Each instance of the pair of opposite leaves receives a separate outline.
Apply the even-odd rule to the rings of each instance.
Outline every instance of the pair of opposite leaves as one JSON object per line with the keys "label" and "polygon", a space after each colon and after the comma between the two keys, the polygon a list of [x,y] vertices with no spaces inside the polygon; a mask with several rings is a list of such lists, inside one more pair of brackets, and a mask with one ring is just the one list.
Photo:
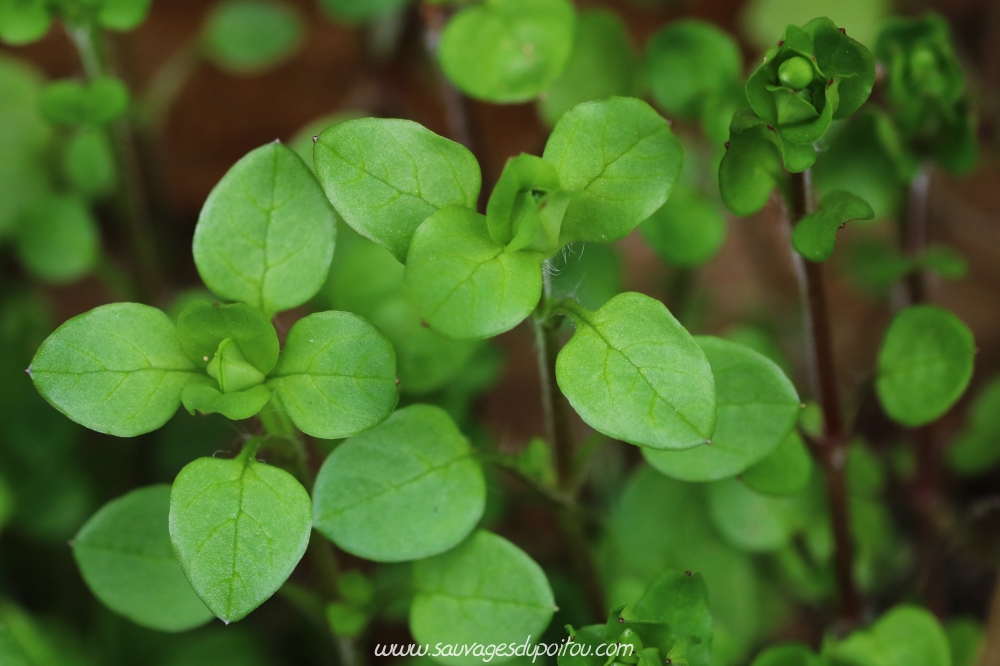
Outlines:
{"label": "pair of opposite leaves", "polygon": [[[325,462],[318,476],[311,503],[305,490],[288,472],[254,461],[255,441],[235,460],[201,458],[180,472],[172,488],[161,486],[140,489],[103,507],[81,530],[74,541],[74,555],[90,588],[110,608],[147,627],[176,631],[192,628],[215,616],[227,621],[239,620],[272,595],[290,575],[304,553],[313,527],[349,552],[372,560],[388,562],[414,561],[415,598],[411,610],[411,629],[420,642],[507,642],[544,631],[554,610],[552,593],[542,569],[514,545],[490,533],[474,530],[485,508],[485,480],[469,444],[445,412],[437,407],[417,405],[400,410],[379,426],[343,443]],[[462,604],[475,600],[481,612],[474,618],[462,612]],[[470,580],[477,591],[469,596]]]}

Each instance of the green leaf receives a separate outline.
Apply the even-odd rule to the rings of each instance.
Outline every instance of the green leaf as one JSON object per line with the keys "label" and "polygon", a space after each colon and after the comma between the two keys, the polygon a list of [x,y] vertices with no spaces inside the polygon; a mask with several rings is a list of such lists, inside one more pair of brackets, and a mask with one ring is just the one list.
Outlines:
{"label": "green leaf", "polygon": [[961,617],[949,621],[945,629],[950,648],[952,666],[974,666],[978,655],[983,648],[984,638],[983,628],[979,621],[970,617]]}
{"label": "green leaf", "polygon": [[718,338],[702,336],[695,339],[708,359],[714,377],[717,399],[717,423],[709,441],[684,450],[642,450],[646,460],[659,471],[669,476],[688,481],[711,481],[731,477],[741,473],[770,455],[794,428],[800,411],[800,402],[795,388],[781,369],[771,360],[745,346]]}
{"label": "green leaf", "polygon": [[198,412],[205,414],[220,413],[232,420],[238,420],[247,419],[259,413],[271,398],[272,392],[266,385],[259,384],[247,389],[237,391],[221,392],[210,384],[199,382],[192,382],[185,387],[181,395],[183,405],[192,415]]}
{"label": "green leaf", "polygon": [[[416,593],[410,611],[410,629],[417,643],[468,644],[479,643],[485,645],[516,642],[520,645],[528,636],[539,637],[548,625],[555,609],[553,594],[543,571],[527,554],[502,537],[481,530],[474,533],[458,547],[435,557],[416,562],[413,567],[413,582]],[[482,657],[467,656],[436,659],[442,663],[473,665],[482,663]]]}
{"label": "green leaf", "polygon": [[147,15],[151,4],[151,0],[103,0],[98,15],[98,20],[102,26],[113,30],[126,31],[134,29],[143,22]]}
{"label": "green leaf", "polygon": [[833,128],[827,138],[827,149],[818,155],[813,174],[815,186],[820,197],[837,190],[847,191],[859,196],[870,204],[877,218],[894,215],[905,192],[905,182],[911,177],[901,172],[916,168],[902,163],[914,159],[905,148],[897,143],[895,150],[890,150],[883,133],[895,130],[891,122],[883,113],[867,109]]}
{"label": "green leaf", "polygon": [[966,325],[954,315],[938,306],[922,305],[905,309],[895,317],[888,329],[879,354],[876,390],[881,403],[889,417],[906,426],[915,427],[932,422],[942,415],[955,403],[965,390],[972,375],[975,350],[973,335]]}
{"label": "green leaf", "polygon": [[338,124],[363,117],[363,114],[352,111],[347,111],[323,115],[310,121],[300,128],[288,142],[289,148],[296,152],[311,171],[315,172],[314,148],[320,134],[325,130]]}
{"label": "green leaf", "polygon": [[207,623],[213,616],[193,591],[178,562],[171,544],[168,523],[171,490],[169,485],[157,485],[138,489],[108,503],[89,519],[72,541],[73,554],[82,575],[89,588],[106,606],[142,626],[161,631],[181,632]]}
{"label": "green leaf", "polygon": [[288,60],[300,49],[303,42],[304,30],[303,22],[296,10],[284,3],[270,0],[228,0],[215,6],[206,21],[201,37],[205,54],[217,65],[234,73],[247,74],[259,72],[278,66]]}
{"label": "green leaf", "polygon": [[970,475],[981,473],[993,467],[1000,459],[1000,379],[994,378],[979,394],[972,405],[968,422],[947,453],[947,461],[951,469],[961,474]]}
{"label": "green leaf", "polygon": [[[523,153],[507,160],[500,177],[489,198],[486,215],[489,234],[492,240],[500,245],[506,246],[520,235],[520,226],[528,215],[535,210],[546,195],[560,188],[559,178],[554,167],[548,162],[536,156]],[[558,225],[554,232],[558,238]],[[561,216],[557,221],[561,226]],[[553,248],[550,254],[559,248]]]}
{"label": "green leaf", "polygon": [[320,0],[320,5],[325,12],[333,18],[351,24],[357,24],[371,22],[384,18],[402,9],[405,5],[407,0]]}
{"label": "green leaf", "polygon": [[182,388],[196,377],[196,368],[185,354],[178,340],[174,324],[158,309],[134,303],[118,303],[102,306],[69,320],[47,338],[32,361],[29,371],[37,389],[47,401],[74,421],[99,432],[125,437],[135,436],[158,429],[178,410]]}
{"label": "green leaf", "polygon": [[941,244],[933,244],[927,248],[922,256],[917,259],[918,265],[937,274],[941,277],[948,280],[960,280],[968,274],[968,264],[964,256],[957,250],[949,246]]}
{"label": "green leaf", "polygon": [[873,44],[884,21],[892,12],[892,4],[884,0],[811,0],[805,3],[798,0],[752,0],[743,7],[740,24],[741,30],[759,53],[775,45],[776,38],[790,23],[800,25],[818,16],[829,16],[837,25],[845,28],[847,33],[863,44]]}
{"label": "green leaf", "polygon": [[608,625],[614,629],[631,627],[642,639],[646,647],[653,645],[665,654],[687,642],[686,659],[691,666],[707,666],[711,655],[713,634],[712,619],[708,606],[708,589],[701,573],[668,571],[652,582],[637,601],[625,607]]}
{"label": "green leaf", "polygon": [[733,117],[730,129],[730,138],[719,168],[719,182],[721,198],[728,209],[737,216],[749,216],[761,210],[767,202],[775,188],[787,188],[787,180],[784,172],[782,156],[779,148],[768,136],[768,132],[761,121],[748,108],[744,108]]}
{"label": "green leaf", "polygon": [[796,224],[792,237],[792,243],[797,252],[810,261],[817,262],[825,261],[833,255],[837,231],[849,221],[859,219],[872,219],[875,215],[870,205],[858,196],[844,191],[836,191],[825,194],[816,211],[807,215]]}
{"label": "green leaf", "polygon": [[455,546],[469,535],[483,515],[486,498],[486,487],[480,464],[473,458],[471,446],[445,411],[431,405],[414,405],[396,412],[381,424],[341,444],[325,461],[318,475],[314,491],[314,522],[316,529],[344,550],[365,559],[387,562],[415,560],[439,554]]}
{"label": "green leaf", "polygon": [[278,312],[301,305],[317,293],[325,281],[333,255],[336,231],[335,214],[314,177],[294,152],[277,141],[251,151],[233,166],[211,192],[202,209],[193,239],[193,254],[200,275],[209,289],[221,297],[243,302],[260,310],[269,318]]}
{"label": "green leaf", "polygon": [[117,182],[117,169],[116,160],[112,146],[105,131],[99,128],[83,127],[68,142],[63,159],[63,170],[69,183],[83,195],[94,198],[100,198],[112,192]]}
{"label": "green leaf", "polygon": [[416,123],[407,120],[363,118],[342,123],[327,129],[320,136],[314,150],[316,171],[324,190],[338,212],[353,229],[391,251],[401,263],[405,262],[411,237],[418,226],[439,209],[451,205],[475,208],[481,184],[479,165],[472,153],[459,144],[439,136]]}
{"label": "green leaf", "polygon": [[311,502],[305,489],[286,471],[254,461],[252,441],[237,459],[200,458],[187,465],[174,480],[170,501],[169,523],[171,540],[185,574],[198,595],[215,615],[227,623],[241,619],[269,598],[288,578],[306,550],[311,530]]}
{"label": "green leaf", "polygon": [[871,292],[884,292],[913,271],[916,263],[911,259],[902,255],[900,251],[882,241],[863,239],[849,246],[847,259],[850,277],[860,286]]}
{"label": "green leaf", "polygon": [[239,348],[245,360],[263,375],[269,374],[276,364],[279,356],[279,343],[274,327],[258,310],[241,303],[226,305],[214,304],[199,300],[192,303],[178,316],[177,329],[180,342],[186,354],[200,369],[207,370],[221,343],[226,339],[231,339]]}
{"label": "green leaf", "polygon": [[41,92],[39,99],[39,112],[46,121],[57,125],[104,125],[120,117],[128,109],[129,99],[128,89],[121,80],[111,77],[101,77],[86,83],[70,80],[57,81],[46,86]]}
{"label": "green leaf", "polygon": [[285,405],[288,415],[299,429],[311,436],[329,439],[348,437],[373,427],[390,415],[398,400],[395,373],[395,356],[391,345],[375,327],[357,315],[341,312],[325,312],[307,316],[297,322],[289,332],[280,360],[268,383]]}
{"label": "green leaf", "polygon": [[626,96],[636,94],[640,75],[639,71],[641,66],[637,55],[634,51],[624,24],[617,14],[603,9],[590,9],[580,13],[578,17],[574,45],[568,61],[562,72],[541,95],[539,101],[540,114],[547,124],[552,125],[566,112],[578,104],[614,96]]}
{"label": "green leaf", "polygon": [[650,82],[654,99],[669,115],[692,119],[697,118],[708,100],[724,91],[741,76],[742,58],[736,41],[728,34],[708,23],[695,19],[683,19],[672,22],[654,34],[647,45],[647,57],[649,62]]}
{"label": "green leaf", "polygon": [[446,76],[462,91],[472,97],[496,103],[514,103],[530,100],[548,88],[564,69],[572,50],[576,18],[573,5],[566,0],[488,0],[484,3],[465,8],[453,17],[442,32],[439,50],[439,59]]}
{"label": "green leaf", "polygon": [[405,283],[423,320],[440,333],[455,339],[485,338],[510,330],[530,315],[539,302],[542,292],[541,255],[527,250],[508,252],[490,238],[485,217],[470,209],[453,206],[437,212],[422,224],[413,236],[405,273]]}
{"label": "green leaf", "polygon": [[31,43],[43,37],[49,30],[53,17],[44,0],[0,0],[0,41],[16,46]]}
{"label": "green leaf", "polygon": [[751,666],[823,666],[824,662],[806,645],[798,643],[784,643],[767,648],[755,657]]}
{"label": "green leaf", "polygon": [[404,267],[385,249],[358,235],[348,243],[340,242],[325,292],[332,309],[348,311],[364,317],[377,326],[391,342],[396,353],[397,375],[400,381],[399,388],[402,393],[425,394],[442,388],[466,368],[480,343],[450,340],[424,325],[404,286]]}
{"label": "green leaf", "polygon": [[771,454],[747,469],[741,474],[740,479],[753,490],[764,495],[795,495],[807,487],[813,470],[812,458],[800,435],[794,429],[778,446]]}
{"label": "green leaf", "polygon": [[22,211],[49,190],[48,148],[52,134],[52,127],[42,119],[38,112],[38,98],[42,85],[41,74],[26,63],[16,59],[0,56],[0,126],[5,128],[0,134],[0,152],[4,157],[0,162],[0,238],[7,234]]}
{"label": "green leaf", "polygon": [[66,283],[76,281],[88,273],[97,263],[100,243],[96,222],[85,202],[73,196],[49,195],[27,209],[18,220],[14,237],[17,252],[26,269],[40,279],[54,283]]}
{"label": "green leaf", "polygon": [[555,166],[563,189],[580,193],[569,206],[562,224],[561,240],[563,244],[573,241],[610,242],[623,238],[666,202],[680,174],[683,161],[682,147],[665,120],[643,101],[632,98],[613,97],[605,100],[580,104],[561,117],[549,138],[544,151],[544,158]]}
{"label": "green leaf", "polygon": [[794,532],[801,527],[802,513],[796,500],[791,498],[766,496],[758,494],[736,479],[725,479],[711,484],[707,487],[710,512],[714,523],[724,537],[735,546],[749,552],[775,552],[788,545]]}
{"label": "green leaf", "polygon": [[576,325],[576,332],[557,357],[556,374],[558,385],[575,410],[587,424],[605,435],[634,444],[660,449],[683,449],[702,444],[711,438],[716,427],[716,389],[709,363],[702,349],[661,303],[644,295],[629,292],[616,296],[594,313],[570,302],[566,306]]}
{"label": "green leaf", "polygon": [[567,627],[572,638],[567,641],[569,645],[565,652],[557,657],[557,666],[605,666],[607,656],[597,656],[597,647],[606,643],[606,626],[601,624],[582,627],[574,632],[571,627]]}
{"label": "green leaf", "polygon": [[853,633],[843,641],[832,645],[824,656],[830,657],[835,663],[850,666],[951,666],[951,657],[946,636],[938,622],[931,613],[924,609],[913,606],[901,605],[894,608],[881,617],[871,628]]}
{"label": "green leaf", "polygon": [[727,228],[725,219],[715,204],[692,189],[681,189],[675,192],[668,201],[639,226],[643,238],[663,261],[676,268],[693,268],[708,262],[721,248],[725,240]]}

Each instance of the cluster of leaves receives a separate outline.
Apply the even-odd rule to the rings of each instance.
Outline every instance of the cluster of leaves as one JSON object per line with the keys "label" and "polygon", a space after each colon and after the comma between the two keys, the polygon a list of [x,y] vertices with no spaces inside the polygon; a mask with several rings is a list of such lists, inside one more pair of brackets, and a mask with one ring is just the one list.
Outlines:
{"label": "cluster of leaves", "polygon": [[[105,505],[77,532],[72,549],[83,579],[103,605],[145,627],[173,633],[243,618],[280,590],[296,598],[290,577],[307,550],[335,546],[364,560],[408,568],[391,583],[412,593],[403,610],[415,641],[426,644],[502,644],[544,634],[557,608],[550,576],[519,547],[486,529],[488,479],[482,454],[469,439],[468,400],[497,374],[488,339],[526,322],[571,335],[554,362],[557,385],[581,419],[600,434],[641,447],[646,464],[630,478],[601,538],[601,574],[616,604],[607,623],[567,629],[573,644],[623,644],[635,649],[620,660],[559,653],[560,666],[735,663],[766,636],[791,604],[833,597],[833,547],[823,483],[802,437],[818,434],[814,409],[805,410],[781,358],[758,340],[692,336],[662,304],[638,293],[622,293],[614,278],[575,282],[582,259],[554,277],[552,266],[586,242],[596,270],[618,271],[611,244],[638,228],[662,258],[677,268],[697,267],[717,252],[726,231],[713,191],[737,214],[757,212],[776,189],[791,196],[791,176],[811,167],[842,175],[833,156],[817,160],[817,145],[867,100],[874,81],[874,61],[866,49],[825,18],[789,28],[740,91],[742,63],[733,39],[700,21],[677,21],[652,37],[643,76],[619,18],[600,10],[577,14],[568,0],[490,0],[458,10],[442,34],[439,56],[445,74],[469,96],[500,103],[538,99],[541,115],[554,127],[542,154],[511,157],[480,215],[481,169],[470,151],[408,120],[326,118],[291,149],[277,142],[249,152],[215,187],[202,209],[192,244],[195,263],[211,297],[191,300],[174,315],[131,302],[103,306],[66,322],[40,345],[28,369],[40,395],[77,424],[124,438],[151,432],[189,412],[260,421],[266,432],[246,437],[236,458],[198,457],[166,484],[141,487]],[[968,129],[967,100],[946,35],[930,20],[887,27],[877,53],[901,73],[889,100],[908,112],[866,112],[835,136],[874,134],[902,149],[885,158],[911,172],[916,149],[954,165],[936,146]],[[942,308],[924,305],[904,309],[892,320],[879,354],[875,388],[885,412],[902,426],[919,427],[941,417],[964,393],[972,376],[974,341],[968,327]],[[36,109],[53,126],[73,128],[77,158],[65,157],[67,180],[90,197],[108,194],[116,177],[107,126],[128,111],[128,93],[119,81],[100,77],[83,84],[69,80],[0,101],[0,115],[25,124],[16,140],[52,133],[29,125]],[[931,666],[949,666],[953,660],[942,628],[923,611],[903,606],[846,639],[827,641],[818,655],[802,645],[778,646],[757,656],[762,666],[824,661],[836,666],[893,666],[912,653]],[[289,57],[301,40],[302,24],[286,7],[262,2],[229,2],[211,12],[197,52],[233,72],[254,72]],[[885,484],[881,461],[860,440],[852,443],[847,460],[856,576],[866,590],[888,583],[907,563],[881,497]],[[791,244],[809,262],[827,261],[845,221],[874,218],[876,209],[851,190],[821,187],[821,203],[796,223]],[[335,636],[355,638],[379,611],[377,582],[354,569],[335,576],[337,599],[322,609]],[[0,17],[16,8],[21,41],[33,38],[31,16],[61,14],[71,26],[129,28],[119,17],[149,3],[28,3],[0,4]],[[977,473],[997,461],[996,385],[985,391],[949,460],[960,473]],[[683,147],[665,119],[636,95],[648,84],[655,102],[671,116],[696,122],[712,142],[730,136],[715,182],[689,166],[712,151]],[[398,11],[406,1],[323,0],[323,6],[337,19],[363,23]],[[511,465],[552,492],[557,485],[546,443],[536,439]],[[922,267],[958,274],[948,250],[898,259],[880,278],[891,283]],[[0,657],[21,659],[26,641],[13,612],[0,607]],[[34,215],[18,210],[15,237],[53,237],[43,224],[60,217],[53,208]],[[314,480],[302,466],[302,432],[329,452]],[[302,316],[280,341],[273,317],[306,304],[332,309]],[[42,162],[52,148],[31,145],[24,163]],[[22,310],[12,306],[0,334],[21,325]],[[11,74],[11,90],[28,90],[24,76]],[[709,597],[705,580],[726,593]],[[9,482],[20,502],[27,491]]]}

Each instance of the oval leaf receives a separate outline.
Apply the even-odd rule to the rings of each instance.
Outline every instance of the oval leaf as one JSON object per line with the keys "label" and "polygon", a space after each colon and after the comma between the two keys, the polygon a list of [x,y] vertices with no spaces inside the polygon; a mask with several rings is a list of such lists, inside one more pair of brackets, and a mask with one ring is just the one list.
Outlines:
{"label": "oval leaf", "polygon": [[632,98],[613,97],[605,100],[580,104],[565,114],[556,125],[546,145],[543,157],[556,167],[563,189],[580,193],[569,205],[562,223],[561,238],[563,244],[573,241],[610,242],[623,238],[666,202],[680,174],[683,161],[682,147],[665,120],[645,102]]}
{"label": "oval leaf", "polygon": [[467,537],[484,513],[486,490],[482,469],[473,456],[469,443],[445,411],[431,405],[415,405],[396,412],[380,425],[352,438],[339,446],[326,459],[318,475],[314,489],[314,522],[316,529],[346,551],[363,558],[377,561],[392,562],[422,559],[450,549]]}
{"label": "oval leaf", "polygon": [[643,295],[629,292],[616,296],[594,313],[575,305],[570,313],[576,324],[576,332],[558,355],[556,369],[558,385],[573,407],[586,423],[603,434],[634,444],[660,449],[683,449],[703,444],[712,437],[716,424],[716,389],[708,359],[697,343],[660,302]]}
{"label": "oval leaf", "polygon": [[618,15],[605,9],[592,9],[580,13],[577,24],[574,47],[567,63],[559,77],[545,90],[539,101],[540,114],[549,125],[555,124],[561,116],[579,103],[607,98],[613,96],[626,96],[636,93],[640,69],[639,58],[634,51],[624,24]]}
{"label": "oval leaf", "polygon": [[171,489],[167,484],[138,489],[108,503],[89,519],[72,541],[73,554],[85,582],[104,605],[138,624],[155,630],[176,632],[188,630],[208,622],[214,616],[192,589],[178,562],[171,544],[168,523]]}
{"label": "oval leaf", "polygon": [[936,306],[921,305],[905,309],[896,316],[888,329],[879,354],[876,390],[883,408],[892,419],[906,426],[915,427],[929,423],[944,414],[958,399],[966,389],[973,371],[975,347],[972,333],[964,323],[948,311]]}
{"label": "oval leaf", "polygon": [[709,484],[707,495],[712,520],[724,538],[738,548],[752,552],[774,552],[788,545],[794,532],[799,528],[804,515],[796,499],[764,496],[756,493],[735,479],[726,479]]}
{"label": "oval leaf", "polygon": [[240,420],[250,418],[258,413],[270,400],[272,393],[268,386],[258,385],[244,390],[224,393],[207,382],[213,381],[205,377],[202,381],[194,382],[185,387],[181,397],[184,407],[193,415],[196,411],[203,414],[220,413],[232,420]]}
{"label": "oval leaf", "polygon": [[15,229],[15,246],[26,269],[40,279],[55,283],[66,283],[80,279],[93,268],[97,261],[100,243],[96,222],[87,204],[76,196],[52,195],[40,200],[21,214]]}
{"label": "oval leaf", "polygon": [[296,323],[290,331],[278,365],[267,383],[280,397],[290,417],[297,427],[310,436],[331,439],[348,437],[373,427],[390,415],[398,400],[395,372],[395,355],[391,344],[372,324],[353,314],[341,312],[325,312],[307,316]]}
{"label": "oval leaf", "polygon": [[644,239],[663,261],[676,268],[694,268],[707,262],[721,249],[727,233],[726,219],[714,204],[693,190],[686,189],[675,192],[668,201],[641,224],[639,229]]}
{"label": "oval leaf", "polygon": [[493,336],[511,329],[528,317],[540,300],[542,292],[541,262],[544,256],[530,251],[509,252],[490,238],[485,217],[470,209],[453,206],[440,211],[424,222],[414,234],[406,267],[405,283],[421,316],[431,327],[449,337],[457,339],[483,338]]}
{"label": "oval leaf", "polygon": [[658,451],[645,449],[643,453],[649,463],[666,475],[686,481],[709,481],[731,477],[742,472],[772,453],[794,428],[801,406],[796,390],[784,373],[774,362],[746,346],[714,337],[698,337],[697,341],[707,356],[715,381],[718,405],[718,421],[710,442],[681,451]]}
{"label": "oval leaf", "polygon": [[238,73],[255,73],[278,65],[291,57],[301,46],[303,39],[303,23],[297,12],[289,5],[268,0],[230,0],[216,6],[208,18],[204,28],[202,39],[206,55],[220,67]]}
{"label": "oval leaf", "polygon": [[902,605],[894,608],[885,614],[869,629],[855,632],[842,641],[833,645],[828,654],[836,662],[851,666],[858,666],[876,663],[881,664],[923,666],[951,666],[951,656],[947,637],[937,620],[928,610],[914,606]]}
{"label": "oval leaf", "polygon": [[177,411],[184,386],[198,377],[195,367],[181,348],[174,325],[164,313],[152,307],[131,303],[119,303],[102,306],[68,321],[51,334],[38,350],[28,370],[39,392],[55,407],[71,419],[93,430],[122,437],[136,436],[159,428]]}
{"label": "oval leaf", "polygon": [[475,208],[481,184],[480,167],[471,152],[461,145],[437,135],[418,124],[408,120],[363,118],[341,123],[325,130],[319,137],[314,149],[316,173],[327,195],[337,211],[352,228],[390,251],[401,263],[405,262],[412,235],[421,222],[441,208],[451,205]]}
{"label": "oval leaf", "polygon": [[98,19],[102,26],[113,30],[126,31],[131,30],[142,23],[148,13],[152,0],[103,0],[98,15]]}
{"label": "oval leaf", "polygon": [[948,452],[947,459],[951,469],[961,474],[977,474],[992,468],[1000,458],[1000,379],[994,378],[982,391],[971,407],[969,421]]}
{"label": "oval leaf", "polygon": [[195,301],[184,310],[178,318],[177,329],[180,342],[188,356],[199,368],[206,369],[216,354],[220,343],[227,338],[232,339],[239,347],[244,358],[262,374],[266,375],[274,368],[279,356],[279,343],[274,327],[258,310],[241,303],[227,305],[213,304],[203,301]]}
{"label": "oval leaf", "polygon": [[703,104],[711,97],[724,91],[739,79],[742,68],[742,58],[736,41],[729,35],[711,24],[695,19],[682,19],[671,23],[652,36],[647,47],[650,81],[654,99],[668,114],[694,119],[701,113]]}
{"label": "oval leaf", "polygon": [[128,109],[129,99],[128,89],[122,81],[113,77],[99,77],[85,84],[74,80],[62,80],[49,84],[43,89],[39,98],[39,111],[43,118],[56,125],[81,125],[90,124],[101,125],[106,124],[120,117]]}
{"label": "oval leaf", "polygon": [[185,466],[175,479],[170,499],[169,524],[170,537],[184,572],[197,594],[215,615],[226,622],[240,620],[270,597],[288,578],[306,550],[311,532],[311,502],[305,489],[286,471],[253,461],[250,447],[237,459],[200,458]]}
{"label": "oval leaf", "polygon": [[235,164],[211,192],[202,209],[193,239],[193,254],[200,275],[209,289],[221,297],[243,302],[262,311],[269,318],[278,312],[301,305],[316,294],[325,281],[333,255],[335,236],[335,214],[311,172],[294,152],[277,141],[252,151]]}
{"label": "oval leaf", "polygon": [[497,103],[512,103],[530,100],[547,88],[563,70],[572,49],[575,25],[575,12],[572,4],[566,0],[488,0],[484,3],[463,9],[447,25],[441,35],[439,58],[445,74],[461,90],[472,97]]}
{"label": "oval leaf", "polygon": [[0,3],[0,40],[12,45],[19,45],[31,43],[43,37],[48,31],[52,21],[52,15],[45,0],[22,0],[18,2],[12,2],[8,0]]}
{"label": "oval leaf", "polygon": [[[480,530],[454,549],[438,556],[415,563],[413,567],[413,582],[416,593],[410,611],[410,630],[418,643],[461,645],[484,644],[521,643],[528,637],[539,637],[548,625],[555,609],[552,590],[541,567],[515,545],[497,535]],[[482,657],[468,655],[458,658],[440,660],[447,663],[472,665],[482,663]]]}
{"label": "oval leaf", "polygon": [[810,261],[821,262],[830,258],[834,251],[837,231],[849,221],[859,219],[866,220],[874,218],[874,213],[870,205],[858,196],[844,191],[833,191],[824,196],[815,212],[805,216],[796,224],[792,237],[792,243],[797,252]]}
{"label": "oval leaf", "polygon": [[813,468],[812,459],[799,433],[793,430],[772,453],[742,473],[740,479],[749,487],[756,492],[767,495],[789,495],[796,494],[807,487]]}

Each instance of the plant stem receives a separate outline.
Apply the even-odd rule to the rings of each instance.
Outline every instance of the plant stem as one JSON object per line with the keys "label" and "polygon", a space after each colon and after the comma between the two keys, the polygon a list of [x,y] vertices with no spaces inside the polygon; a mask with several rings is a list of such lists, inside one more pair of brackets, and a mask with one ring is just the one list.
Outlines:
{"label": "plant stem", "polygon": [[[114,122],[108,130],[114,146],[120,177],[120,183],[116,197],[119,213],[126,225],[142,297],[145,302],[155,301],[162,287],[162,274],[158,259],[134,137],[127,119],[123,118]],[[86,78],[90,80],[111,75],[104,50],[101,30],[96,26],[67,26],[67,31],[78,52]]]}
{"label": "plant stem", "polygon": [[[907,194],[907,201],[903,218],[901,238],[904,252],[910,259],[917,259],[925,252],[927,243],[928,200],[931,176],[930,166],[925,164],[918,171],[910,183]],[[906,282],[909,305],[922,304],[927,298],[927,287],[924,271],[918,268],[908,275]]]}
{"label": "plant stem", "polygon": [[[934,422],[920,427],[913,433],[916,452],[917,471],[912,488],[912,501],[917,514],[918,578],[926,605],[939,617],[943,616],[946,603],[946,593],[942,576],[943,567],[938,512],[941,495],[941,475],[937,433]],[[923,164],[910,183],[906,196],[906,204],[901,226],[901,241],[903,252],[914,261],[926,252],[928,233],[928,201],[931,178],[930,164]],[[906,277],[907,301],[909,305],[919,305],[928,299],[926,274],[918,267]]]}
{"label": "plant stem", "polygon": [[547,261],[542,267],[543,296],[531,319],[535,335],[537,356],[547,437],[554,450],[558,491],[571,499],[572,506],[557,508],[557,515],[572,565],[583,583],[586,598],[594,620],[600,622],[605,620],[607,609],[604,601],[603,588],[596,565],[593,560],[581,513],[576,508],[573,494],[576,487],[574,476],[574,447],[569,403],[558,388],[555,369],[559,343],[559,330],[564,316],[554,314],[555,304],[552,294],[551,272]]}
{"label": "plant stem", "polygon": [[[792,252],[806,305],[804,310],[810,346],[812,377],[823,414],[823,434],[821,440],[821,461],[825,472],[835,550],[835,572],[842,620],[849,624],[857,624],[861,614],[860,600],[853,574],[853,542],[849,516],[849,501],[846,476],[847,443],[843,425],[833,354],[832,335],[821,264],[804,260],[801,256]],[[789,223],[793,226],[813,210],[810,171],[790,175],[791,189]]]}
{"label": "plant stem", "polygon": [[553,447],[558,489],[566,493],[574,486],[573,473],[573,459],[574,451],[569,413],[569,405],[559,389],[556,380],[556,358],[559,347],[559,329],[563,320],[562,316],[552,316],[550,309],[552,297],[551,277],[548,262],[542,266],[543,278],[543,297],[531,320],[535,335],[537,358],[542,394],[542,402],[546,428],[547,439]]}
{"label": "plant stem", "polygon": [[471,129],[465,98],[445,76],[437,60],[437,53],[441,33],[448,17],[446,10],[443,6],[424,1],[420,3],[420,12],[424,27],[424,40],[425,48],[432,61],[440,82],[440,90],[450,137],[474,153]]}
{"label": "plant stem", "polygon": [[161,132],[171,109],[181,91],[202,60],[203,54],[199,40],[191,40],[180,47],[158,70],[143,95],[140,122],[149,127],[157,134]]}

